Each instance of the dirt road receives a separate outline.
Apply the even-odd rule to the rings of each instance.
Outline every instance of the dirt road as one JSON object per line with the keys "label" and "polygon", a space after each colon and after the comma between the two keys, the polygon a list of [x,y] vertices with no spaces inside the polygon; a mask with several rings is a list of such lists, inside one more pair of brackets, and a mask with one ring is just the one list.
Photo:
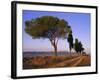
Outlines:
{"label": "dirt road", "polygon": [[67,66],[68,67],[74,67],[81,63],[85,58],[85,56],[79,56],[77,57],[76,57],[72,59],[61,62],[55,65],[51,65],[54,67],[60,66],[61,67]]}

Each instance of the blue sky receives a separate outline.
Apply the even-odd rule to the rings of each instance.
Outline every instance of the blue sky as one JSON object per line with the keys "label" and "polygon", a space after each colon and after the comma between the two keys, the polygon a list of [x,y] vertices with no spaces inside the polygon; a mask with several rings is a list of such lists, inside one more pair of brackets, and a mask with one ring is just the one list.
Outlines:
{"label": "blue sky", "polygon": [[[53,48],[49,40],[47,39],[32,39],[31,35],[30,37],[27,33],[26,34],[24,30],[25,28],[25,21],[28,20],[34,19],[38,17],[45,16],[54,16],[60,18],[58,19],[62,19],[66,20],[71,27],[73,32],[73,35],[74,39],[77,38],[82,42],[86,52],[90,52],[90,45],[91,47],[90,42],[91,44],[90,39],[91,39],[90,36],[91,32],[90,29],[91,31],[90,26],[91,26],[90,23],[91,25],[90,21],[91,15],[88,13],[80,13],[64,12],[57,12],[41,11],[35,11],[27,10],[23,10],[23,14],[22,12],[23,17],[22,22],[23,22],[22,26],[23,44],[23,51],[53,51]],[[68,51],[68,43],[66,39],[64,40],[60,39],[58,43],[58,51]]]}

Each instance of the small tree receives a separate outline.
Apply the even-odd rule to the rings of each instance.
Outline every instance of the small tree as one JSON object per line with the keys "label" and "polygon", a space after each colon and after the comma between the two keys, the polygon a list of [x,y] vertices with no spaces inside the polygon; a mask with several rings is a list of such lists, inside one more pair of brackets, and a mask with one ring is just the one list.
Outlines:
{"label": "small tree", "polygon": [[67,38],[69,45],[69,49],[71,53],[71,49],[73,48],[73,38],[72,31],[68,34],[68,38]]}
{"label": "small tree", "polygon": [[75,39],[75,41],[74,48],[77,53],[78,53],[79,49],[78,51],[78,39]]}
{"label": "small tree", "polygon": [[58,40],[61,38],[65,39],[67,35],[67,33],[69,33],[71,29],[68,27],[68,24],[65,20],[57,18],[58,17],[48,16],[41,16],[43,17],[39,17],[35,19],[30,20],[25,22],[26,27],[25,28],[26,33],[30,35],[31,37],[35,39],[36,38],[43,38],[46,39],[44,38],[50,39],[48,40],[52,43],[51,44],[54,48],[55,55],[57,56],[57,48]]}
{"label": "small tree", "polygon": [[80,53],[83,52],[84,49],[82,43],[77,40],[79,39],[75,39],[75,41],[74,48],[77,53],[80,52]]}
{"label": "small tree", "polygon": [[80,53],[83,52],[84,49],[82,43],[80,41],[78,44],[79,51]]}

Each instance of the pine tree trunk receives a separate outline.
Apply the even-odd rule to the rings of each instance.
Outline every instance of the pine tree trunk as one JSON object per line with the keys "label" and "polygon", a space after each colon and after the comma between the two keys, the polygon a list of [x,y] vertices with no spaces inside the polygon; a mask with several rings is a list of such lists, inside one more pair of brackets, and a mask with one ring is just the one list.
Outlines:
{"label": "pine tree trunk", "polygon": [[57,56],[57,45],[54,45],[54,48],[55,56]]}
{"label": "pine tree trunk", "polygon": [[50,41],[54,49],[55,56],[57,56],[57,44],[54,40],[54,43],[51,39]]}

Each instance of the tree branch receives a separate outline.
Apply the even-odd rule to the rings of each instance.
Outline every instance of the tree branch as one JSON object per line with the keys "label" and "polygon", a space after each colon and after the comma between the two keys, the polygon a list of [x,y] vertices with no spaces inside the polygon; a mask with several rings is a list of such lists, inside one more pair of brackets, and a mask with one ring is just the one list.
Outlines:
{"label": "tree branch", "polygon": [[54,45],[53,40],[49,38],[50,41],[52,45]]}
{"label": "tree branch", "polygon": [[56,42],[56,46],[59,40],[59,38],[57,38]]}

